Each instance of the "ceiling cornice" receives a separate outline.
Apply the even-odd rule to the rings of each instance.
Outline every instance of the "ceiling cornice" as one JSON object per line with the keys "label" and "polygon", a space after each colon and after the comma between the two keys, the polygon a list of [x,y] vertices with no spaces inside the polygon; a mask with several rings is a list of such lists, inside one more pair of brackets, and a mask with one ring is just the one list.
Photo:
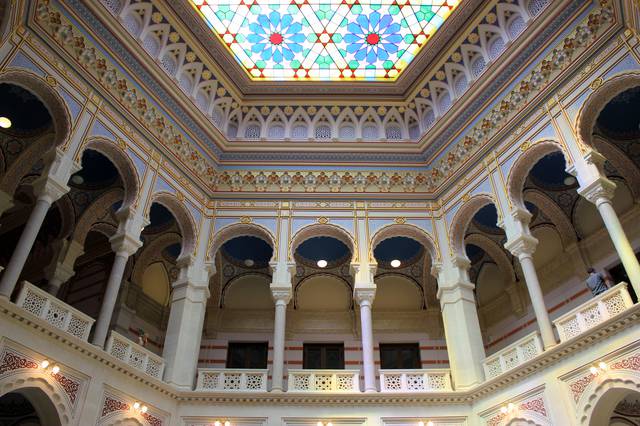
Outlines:
{"label": "ceiling cornice", "polygon": [[404,101],[408,94],[424,76],[424,72],[447,50],[447,46],[463,32],[478,21],[487,4],[485,0],[463,0],[456,8],[409,65],[394,82],[324,82],[320,81],[304,82],[283,82],[253,81],[224,45],[187,1],[176,1],[166,4],[154,1],[155,6],[172,15],[174,23],[181,28],[183,35],[186,29],[191,34],[190,41],[199,44],[207,54],[209,61],[225,74],[227,81],[231,81],[240,95],[242,101],[247,103],[267,101],[273,102],[275,96],[289,102],[301,97],[315,96],[319,99],[337,95],[346,96],[356,96],[375,102],[385,102]]}

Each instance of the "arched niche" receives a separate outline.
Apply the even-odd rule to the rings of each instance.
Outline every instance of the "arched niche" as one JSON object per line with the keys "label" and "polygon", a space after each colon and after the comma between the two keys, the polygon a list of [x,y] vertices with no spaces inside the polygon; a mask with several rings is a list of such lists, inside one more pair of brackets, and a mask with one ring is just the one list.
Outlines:
{"label": "arched niche", "polygon": [[155,262],[149,265],[148,265],[142,275],[142,283],[141,285],[143,293],[162,306],[168,306],[170,299],[170,291],[171,287],[168,273],[163,263],[161,262]]}
{"label": "arched niche", "polygon": [[376,289],[376,296],[373,303],[373,310],[376,312],[380,311],[393,312],[409,312],[420,311],[424,306],[424,297],[421,289],[418,283],[403,275],[399,274],[386,274],[375,277]]}
{"label": "arched niche", "polygon": [[455,256],[466,258],[464,239],[470,223],[476,213],[482,208],[490,204],[496,204],[490,195],[484,194],[479,194],[461,202],[462,204],[456,212],[452,220],[450,227],[450,240],[451,248]]}
{"label": "arched niche", "polygon": [[421,244],[431,257],[432,261],[436,261],[440,259],[439,253],[435,241],[428,233],[414,225],[408,224],[392,224],[384,227],[379,230],[372,236],[370,246],[370,259],[374,259],[373,252],[380,243],[387,239],[395,237],[404,237],[412,239]]}
{"label": "arched niche", "polygon": [[265,274],[253,273],[248,273],[235,277],[225,286],[221,305],[225,309],[250,310],[272,310],[274,305],[270,289],[271,277]]}
{"label": "arched niche", "polygon": [[271,232],[262,226],[255,224],[236,223],[224,227],[221,229],[216,231],[209,250],[209,258],[213,258],[218,251],[226,242],[238,237],[249,236],[258,238],[266,242],[273,250],[273,255],[272,260],[276,256],[275,243],[275,239]]}
{"label": "arched niche", "polygon": [[344,280],[334,275],[326,274],[316,274],[308,277],[301,281],[297,286],[295,290],[295,308],[304,311],[325,312],[348,311],[352,305],[352,291],[348,283]]}
{"label": "arched niche", "polygon": [[165,192],[161,192],[153,195],[151,204],[157,203],[165,207],[173,216],[177,223],[182,235],[182,240],[181,244],[182,248],[181,252],[178,257],[178,259],[191,255],[195,251],[196,237],[196,227],[191,214],[189,212],[183,202],[179,201],[174,195]]}

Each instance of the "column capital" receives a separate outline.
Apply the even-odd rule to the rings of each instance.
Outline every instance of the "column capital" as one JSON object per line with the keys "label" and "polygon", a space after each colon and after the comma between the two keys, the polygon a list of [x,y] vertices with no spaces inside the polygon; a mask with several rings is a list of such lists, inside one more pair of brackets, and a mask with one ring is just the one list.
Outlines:
{"label": "column capital", "polygon": [[112,249],[115,253],[119,253],[124,252],[128,257],[135,253],[142,245],[142,243],[139,238],[139,233],[138,235],[134,235],[127,233],[117,233],[109,239]]}
{"label": "column capital", "polygon": [[519,206],[514,206],[512,210],[511,211],[511,215],[514,220],[519,222],[524,225],[528,226],[530,223],[532,216],[532,214],[525,208],[523,208]]}
{"label": "column capital", "polygon": [[202,285],[186,280],[178,279],[172,283],[172,304],[182,299],[187,299],[195,303],[205,303],[210,296],[210,293],[208,285]]}
{"label": "column capital", "polygon": [[[366,261],[368,262],[355,262],[350,264],[350,269],[351,273],[355,280],[356,286],[358,286],[358,283],[369,283],[374,281],[374,277],[377,270],[377,263]],[[364,284],[365,286],[368,284]]]}
{"label": "column capital", "polygon": [[292,291],[291,287],[283,287],[271,284],[270,288],[272,297],[276,304],[280,303],[284,303],[286,305],[289,303],[292,297]]}
{"label": "column capital", "polygon": [[291,287],[292,278],[296,272],[296,262],[278,261],[274,261],[269,263],[269,265],[272,271],[272,287],[282,287],[287,288]]}
{"label": "column capital", "polygon": [[474,293],[475,285],[470,282],[465,282],[461,281],[445,286],[438,286],[437,297],[440,302],[441,308],[448,304],[452,304],[460,300],[462,300],[473,303],[475,306],[475,297]]}
{"label": "column capital", "polygon": [[586,199],[597,206],[604,202],[610,202],[614,195],[616,187],[616,184],[604,176],[602,176],[586,185],[582,186],[578,189],[578,193]]}
{"label": "column capital", "polygon": [[354,298],[359,306],[367,305],[371,306],[375,298],[376,288],[375,284],[372,285],[364,287],[365,286],[359,287],[354,288]]}
{"label": "column capital", "polygon": [[521,234],[511,239],[505,243],[505,248],[512,254],[520,259],[525,256],[532,256],[538,244],[538,240],[534,237],[530,235],[525,234]]}
{"label": "column capital", "polygon": [[34,192],[37,196],[37,199],[46,201],[50,204],[52,204],[71,190],[67,184],[49,176],[42,176],[33,183]]}

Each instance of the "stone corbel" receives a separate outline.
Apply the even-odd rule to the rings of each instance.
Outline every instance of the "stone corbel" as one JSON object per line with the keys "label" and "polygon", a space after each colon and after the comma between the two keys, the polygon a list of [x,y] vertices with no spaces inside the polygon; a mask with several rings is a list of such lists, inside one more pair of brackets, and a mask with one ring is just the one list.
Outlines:
{"label": "stone corbel", "polygon": [[375,298],[376,292],[376,288],[375,284],[371,283],[368,285],[357,285],[354,289],[354,298],[357,304],[361,306],[364,304],[372,305]]}
{"label": "stone corbel", "polygon": [[272,271],[272,286],[279,287],[291,287],[292,283],[292,279],[295,275],[296,271],[296,262],[274,261],[269,264]]}
{"label": "stone corbel", "polygon": [[[377,270],[377,263],[373,262],[365,262],[359,263],[355,262],[350,264],[350,271],[352,276],[354,277],[355,285],[357,286],[361,285],[358,283],[373,283],[374,281],[375,274]],[[364,284],[365,287],[368,284]]]}

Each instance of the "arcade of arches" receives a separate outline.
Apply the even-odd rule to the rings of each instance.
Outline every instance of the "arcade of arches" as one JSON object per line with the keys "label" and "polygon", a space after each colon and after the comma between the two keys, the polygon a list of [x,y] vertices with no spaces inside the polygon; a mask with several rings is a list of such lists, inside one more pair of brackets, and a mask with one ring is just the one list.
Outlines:
{"label": "arcade of arches", "polygon": [[0,395],[0,425],[59,425],[244,426],[437,425],[640,425],[640,38],[640,3],[629,0],[500,0],[360,1],[274,2],[126,0],[78,1],[18,0],[0,5]]}

